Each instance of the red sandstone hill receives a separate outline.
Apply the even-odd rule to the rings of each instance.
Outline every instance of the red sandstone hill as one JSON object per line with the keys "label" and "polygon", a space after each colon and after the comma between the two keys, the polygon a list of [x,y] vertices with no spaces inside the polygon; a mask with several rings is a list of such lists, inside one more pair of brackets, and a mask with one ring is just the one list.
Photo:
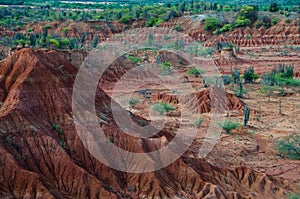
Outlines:
{"label": "red sandstone hill", "polygon": [[[195,113],[208,113],[212,111],[212,101],[215,100],[222,99],[222,97],[225,101],[224,105],[221,101],[217,106],[219,106],[215,108],[220,111],[224,111],[241,110],[244,108],[245,104],[244,102],[233,94],[225,92],[217,87],[209,87],[211,88],[201,90],[201,91],[195,94],[195,96],[197,100],[197,102],[193,102],[193,96],[185,95],[177,97],[176,95],[171,95],[164,93],[158,93],[154,94],[153,99],[155,101],[161,101],[163,102],[176,104],[183,103],[185,106],[190,108],[187,110],[195,110]],[[216,104],[218,103],[213,103]]]}
{"label": "red sandstone hill", "polygon": [[[0,198],[153,198],[284,198],[291,185],[281,179],[253,171],[245,167],[231,168],[219,168],[212,166],[203,159],[194,159],[184,155],[171,165],[158,171],[141,174],[134,174],[117,171],[109,168],[97,160],[85,149],[76,132],[72,118],[71,97],[75,76],[77,72],[76,68],[54,51],[47,51],[24,49],[17,52],[0,64],[0,88],[2,105],[0,112]],[[96,97],[96,109],[98,114],[104,115],[106,122],[101,123],[107,137],[115,140],[114,144],[129,151],[142,152],[159,148],[158,141],[140,141],[122,132],[115,123],[112,117],[110,109],[104,108],[110,106],[111,99],[99,87]],[[62,136],[53,127],[55,123],[63,130]],[[164,130],[159,133],[169,137],[168,132]]]}

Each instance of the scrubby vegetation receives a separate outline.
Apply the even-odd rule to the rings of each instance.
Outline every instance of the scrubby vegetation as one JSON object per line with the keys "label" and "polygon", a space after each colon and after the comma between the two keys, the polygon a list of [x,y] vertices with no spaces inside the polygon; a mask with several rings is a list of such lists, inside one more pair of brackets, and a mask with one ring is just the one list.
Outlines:
{"label": "scrubby vegetation", "polygon": [[170,105],[166,103],[157,103],[155,104],[154,104],[151,106],[154,111],[159,112],[162,116],[165,112],[166,113],[170,111],[176,110],[175,108]]}
{"label": "scrubby vegetation", "polygon": [[136,105],[136,104],[140,102],[141,101],[137,98],[130,98],[129,103],[129,104],[133,109]]}
{"label": "scrubby vegetation", "polygon": [[193,67],[191,68],[187,71],[187,74],[192,75],[194,75],[196,78],[200,76],[198,75],[204,74],[204,71],[198,68]]}
{"label": "scrubby vegetation", "polygon": [[299,146],[300,140],[300,135],[293,135],[295,136],[290,135],[281,140],[277,142],[276,147],[276,148],[280,153],[281,154],[285,157],[296,160],[300,160],[300,144]]}
{"label": "scrubby vegetation", "polygon": [[226,121],[225,119],[224,125],[220,124],[218,124],[220,127],[224,129],[227,134],[230,134],[231,130],[233,130],[241,126],[240,123],[227,119]]}
{"label": "scrubby vegetation", "polygon": [[194,123],[197,128],[200,128],[202,123],[204,122],[204,119],[200,117],[194,122]]}

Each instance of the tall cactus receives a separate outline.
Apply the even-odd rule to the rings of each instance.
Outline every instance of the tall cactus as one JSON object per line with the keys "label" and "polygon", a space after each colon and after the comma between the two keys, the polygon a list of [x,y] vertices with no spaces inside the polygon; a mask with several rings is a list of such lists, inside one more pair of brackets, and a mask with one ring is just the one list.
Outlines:
{"label": "tall cactus", "polygon": [[244,108],[244,126],[247,126],[250,116],[250,106],[248,103]]}

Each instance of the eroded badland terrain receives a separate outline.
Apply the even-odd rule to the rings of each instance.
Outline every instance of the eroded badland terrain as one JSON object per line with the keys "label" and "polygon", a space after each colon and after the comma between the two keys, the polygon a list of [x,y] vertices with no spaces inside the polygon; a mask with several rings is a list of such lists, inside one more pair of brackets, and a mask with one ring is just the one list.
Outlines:
{"label": "eroded badland terrain", "polygon": [[[127,30],[145,27],[146,21],[141,19],[126,25],[120,22],[86,21],[75,22],[66,20],[47,22],[34,22],[16,31],[0,27],[0,37],[12,37],[21,33],[28,37],[32,34],[43,34],[45,25],[48,25],[48,34],[80,39],[84,34],[87,48],[74,50],[58,49],[53,41],[50,46],[32,48],[28,45],[19,45],[13,49],[3,46],[3,59],[0,64],[0,198],[237,198],[289,198],[299,192],[300,178],[300,152],[299,148],[300,118],[300,42],[299,23],[295,20],[288,21],[282,20],[270,27],[241,27],[217,35],[205,30],[203,23],[191,17],[183,16],[164,22],[157,26],[161,31],[180,27],[180,33],[187,35],[199,44],[191,53],[197,62],[193,65],[179,55],[162,49],[136,49],[121,56],[106,69],[98,83],[94,101],[99,125],[106,135],[108,144],[113,144],[127,151],[138,153],[145,153],[157,150],[165,146],[174,139],[178,129],[184,130],[193,127],[198,128],[198,133],[186,152],[172,164],[156,171],[137,174],[118,171],[107,166],[93,156],[86,148],[75,127],[72,106],[72,95],[77,73],[89,55],[90,42],[97,36],[99,45],[110,41],[112,37],[121,39],[122,33]],[[204,158],[200,158],[198,153],[206,136],[206,132],[212,124],[212,101],[221,100],[220,95],[227,96],[222,103],[225,112],[221,113],[229,130],[225,127],[211,152]],[[111,106],[117,107],[120,116],[129,114],[134,124],[145,127],[152,121],[163,121],[164,125],[151,139],[133,137],[130,133],[135,133],[120,127],[115,119]],[[183,89],[175,88],[172,78],[175,71],[182,78],[175,81],[182,86],[190,86],[194,93],[185,93]],[[204,76],[214,71],[218,70],[218,80],[209,82]],[[252,65],[254,71],[249,79],[247,72]],[[245,126],[244,121],[247,109],[250,115]],[[123,160],[121,154],[112,154],[118,160]],[[195,121],[191,115],[198,115],[199,119]],[[140,87],[130,88],[131,82]],[[90,110],[82,110],[82,114],[88,114]],[[161,76],[152,75],[153,70]]]}

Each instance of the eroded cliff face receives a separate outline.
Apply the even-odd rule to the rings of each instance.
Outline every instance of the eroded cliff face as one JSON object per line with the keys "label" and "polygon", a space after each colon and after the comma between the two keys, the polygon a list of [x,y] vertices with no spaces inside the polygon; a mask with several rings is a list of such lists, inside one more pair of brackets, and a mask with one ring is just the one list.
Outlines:
{"label": "eroded cliff face", "polygon": [[[204,159],[192,158],[185,155],[169,166],[158,171],[141,174],[125,173],[111,169],[100,162],[91,155],[83,145],[77,134],[72,116],[71,98],[74,81],[77,72],[77,68],[55,51],[47,51],[24,49],[17,52],[0,64],[0,85],[2,106],[0,110],[0,198],[7,198],[283,198],[291,186],[288,182],[262,173],[258,173],[246,167],[228,168],[219,168],[212,166]],[[172,139],[173,133],[167,128],[163,129],[156,138],[149,140],[140,140],[125,133],[116,125],[110,109],[111,99],[100,87],[96,95],[96,104],[97,115],[103,119],[104,115],[106,120],[100,123],[107,137],[114,139],[114,144],[129,151],[138,152],[146,152],[156,150],[162,146],[163,135],[168,140]],[[144,120],[133,115],[133,120]],[[119,154],[115,154],[116,158],[122,159]],[[57,125],[63,132],[58,130]]]}

